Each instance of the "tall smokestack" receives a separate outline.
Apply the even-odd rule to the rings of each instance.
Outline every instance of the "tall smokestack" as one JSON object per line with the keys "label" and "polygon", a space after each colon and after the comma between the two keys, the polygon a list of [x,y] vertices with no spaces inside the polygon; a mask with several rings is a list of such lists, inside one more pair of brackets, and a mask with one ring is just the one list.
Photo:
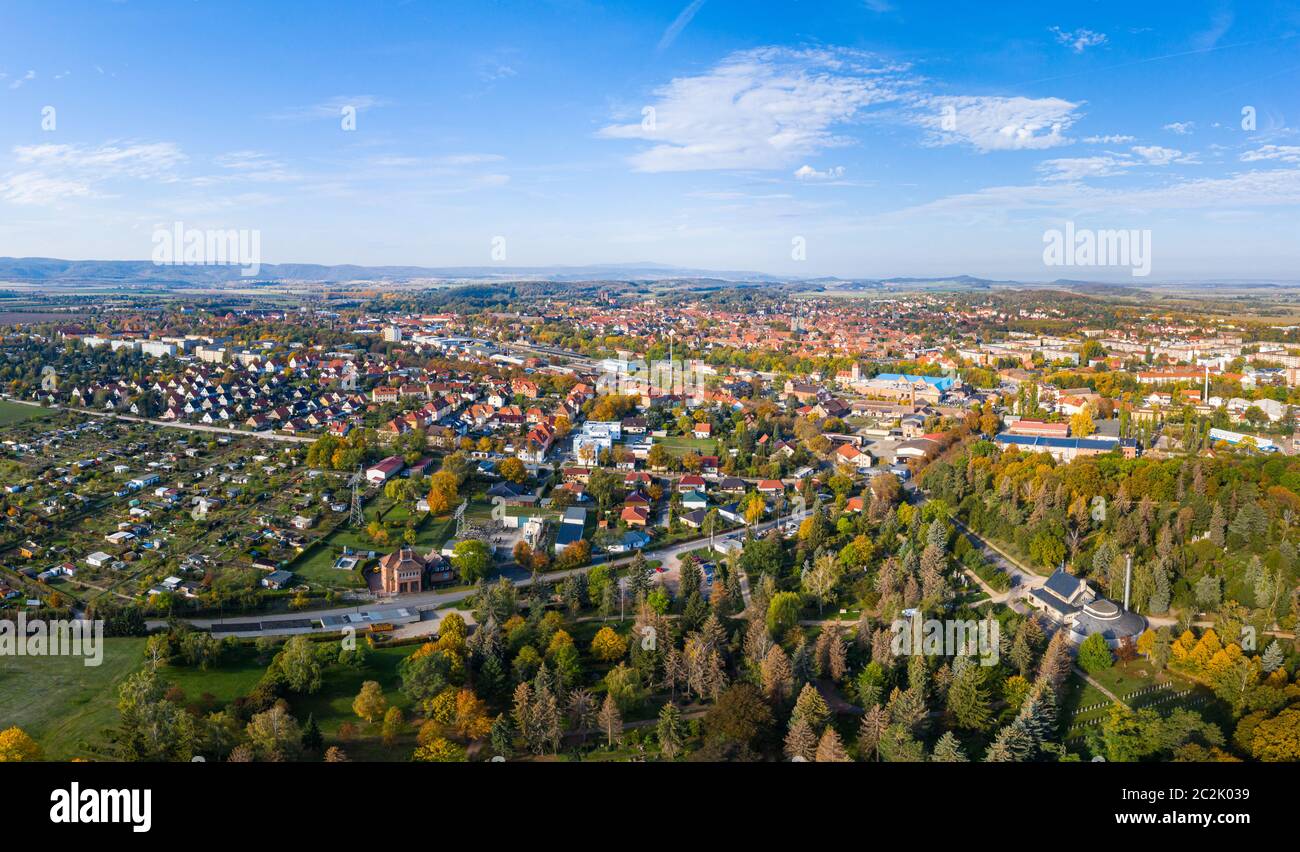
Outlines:
{"label": "tall smokestack", "polygon": [[1132,562],[1131,553],[1126,556],[1126,571],[1124,597],[1123,607],[1126,612],[1129,608],[1131,580],[1132,574]]}

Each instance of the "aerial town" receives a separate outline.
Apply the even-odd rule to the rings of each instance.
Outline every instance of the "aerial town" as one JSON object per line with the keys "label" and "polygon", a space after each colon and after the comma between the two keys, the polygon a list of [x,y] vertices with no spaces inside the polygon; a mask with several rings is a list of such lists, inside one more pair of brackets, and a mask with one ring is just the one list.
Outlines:
{"label": "aerial town", "polygon": [[5,0],[0,18],[0,798],[14,842],[248,843],[253,834],[304,847],[533,840],[770,842],[777,823],[818,834],[949,843],[980,833],[1024,843],[1101,842],[1136,825],[1292,829],[1300,718],[1300,0],[994,3],[941,0],[419,0],[319,1]]}
{"label": "aerial town", "polygon": [[353,291],[266,308],[245,297],[71,296],[8,292],[0,369],[0,595],[6,620],[103,622],[103,665],[72,657],[10,656],[0,710],[6,759],[293,761],[674,760],[896,761],[1292,761],[1296,752],[1300,513],[1300,325],[1045,289],[888,292],[859,297],[758,287],[655,292],[522,282],[382,295]]}

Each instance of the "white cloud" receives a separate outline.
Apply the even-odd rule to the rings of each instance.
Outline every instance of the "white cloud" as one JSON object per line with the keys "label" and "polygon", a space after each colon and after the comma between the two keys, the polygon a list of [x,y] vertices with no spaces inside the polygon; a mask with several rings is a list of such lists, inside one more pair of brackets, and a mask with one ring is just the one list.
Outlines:
{"label": "white cloud", "polygon": [[154,179],[174,179],[174,169],[187,159],[175,144],[165,143],[125,144],[110,143],[97,147],[60,144],[40,144],[14,147],[13,152],[18,163],[43,169],[57,169],[69,172],[81,171],[94,172],[105,177],[123,176]]}
{"label": "white cloud", "polygon": [[1181,150],[1158,146],[1134,146],[1131,150],[1149,164],[1154,165],[1167,165],[1171,163],[1188,164],[1197,162],[1194,156],[1184,154]]}
{"label": "white cloud", "polygon": [[966,143],[983,152],[1002,150],[1044,149],[1070,143],[1064,134],[1077,119],[1079,104],[1057,98],[1039,98],[980,96],[945,96],[925,99],[916,121],[931,131],[928,142],[934,145]]}
{"label": "white cloud", "polygon": [[275,119],[293,121],[319,119],[340,119],[344,107],[351,107],[359,114],[375,108],[388,106],[390,102],[384,98],[373,95],[340,95],[323,102],[308,106],[291,108],[271,116]]}
{"label": "white cloud", "polygon": [[1039,171],[1044,173],[1046,180],[1072,182],[1087,178],[1110,177],[1121,173],[1136,164],[1122,155],[1100,155],[1090,157],[1053,159],[1045,161],[1039,165]]}
{"label": "white cloud", "polygon": [[8,89],[15,90],[23,86],[27,82],[36,79],[38,73],[34,70],[29,70],[23,75],[15,79],[10,83]]}
{"label": "white cloud", "polygon": [[828,167],[827,169],[820,171],[809,165],[805,164],[794,172],[795,179],[810,181],[841,179],[845,172],[845,168],[841,166]]}
{"label": "white cloud", "polygon": [[299,176],[290,171],[285,165],[262,152],[250,150],[240,150],[217,156],[215,160],[216,164],[240,179],[264,182],[281,183],[297,180]]}
{"label": "white cloud", "polygon": [[664,32],[657,46],[657,50],[663,50],[670,46],[691,21],[699,10],[704,4],[706,0],[692,0],[679,14]]}
{"label": "white cloud", "polygon": [[66,199],[92,197],[94,194],[87,182],[51,177],[38,172],[21,172],[0,177],[0,199],[16,204],[27,205],[38,205],[53,204]]}
{"label": "white cloud", "polygon": [[1111,215],[1133,212],[1147,215],[1154,210],[1219,210],[1265,206],[1287,206],[1300,204],[1300,169],[1279,169],[1264,171],[1249,171],[1218,178],[1196,178],[1153,187],[1125,188],[1101,188],[1079,183],[1056,182],[1047,184],[988,187],[974,192],[949,196],[884,215],[881,220],[895,221],[910,220],[931,221],[938,215],[955,216],[967,221],[973,214],[986,218],[1039,213],[1104,213]]}
{"label": "white cloud", "polygon": [[1300,163],[1300,146],[1283,146],[1268,144],[1251,151],[1244,152],[1240,157],[1242,162],[1273,161],[1279,161],[1289,163]]}
{"label": "white cloud", "polygon": [[16,145],[12,150],[14,161],[20,168],[0,177],[0,198],[19,204],[56,204],[66,199],[98,196],[97,184],[118,179],[132,179],[171,183],[177,180],[176,170],[187,158],[173,143],[108,143],[98,147],[58,144]]}
{"label": "white cloud", "polygon": [[1086,137],[1082,141],[1088,144],[1123,144],[1135,141],[1135,137],[1128,135],[1112,134],[1110,135],[1103,135]]}
{"label": "white cloud", "polygon": [[485,153],[465,153],[459,154],[446,155],[434,158],[433,164],[444,166],[461,166],[474,165],[493,162],[499,162],[505,159],[502,155]]}
{"label": "white cloud", "polygon": [[1107,35],[1082,28],[1074,31],[1066,31],[1054,26],[1048,29],[1056,35],[1058,43],[1069,46],[1076,53],[1083,53],[1087,48],[1107,43]]}
{"label": "white cloud", "polygon": [[1170,131],[1178,135],[1188,135],[1194,130],[1195,122],[1187,121],[1189,122],[1175,122],[1164,125],[1163,129]]}
{"label": "white cloud", "polygon": [[1156,146],[1133,146],[1130,153],[1109,153],[1081,158],[1060,158],[1045,161],[1038,166],[1047,180],[1071,182],[1089,178],[1109,177],[1121,174],[1131,169],[1146,166],[1160,167],[1172,164],[1193,164],[1198,162],[1194,156],[1175,149]]}
{"label": "white cloud", "polygon": [[601,138],[639,140],[653,143],[630,159],[636,171],[663,172],[715,169],[780,169],[823,149],[843,143],[834,128],[860,117],[868,108],[896,100],[911,85],[902,75],[902,68],[886,64],[867,54],[851,50],[761,48],[733,54],[705,74],[676,78],[655,90],[655,99],[639,122],[606,126],[597,132]]}

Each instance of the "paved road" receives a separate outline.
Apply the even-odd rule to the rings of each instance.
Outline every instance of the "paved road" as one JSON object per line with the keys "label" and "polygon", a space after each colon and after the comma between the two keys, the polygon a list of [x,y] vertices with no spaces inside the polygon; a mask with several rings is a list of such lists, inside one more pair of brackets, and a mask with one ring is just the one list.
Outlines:
{"label": "paved road", "polygon": [[[256,613],[219,618],[203,618],[181,619],[199,628],[209,628],[215,624],[246,622],[253,621],[270,622],[319,618],[330,615],[338,615],[385,606],[403,606],[423,612],[461,601],[471,596],[474,590],[462,588],[442,592],[434,591],[405,595],[395,598],[361,601],[354,607],[321,609],[261,615]],[[665,565],[677,565],[682,554],[708,546],[707,537],[678,543],[661,549],[644,551],[645,557],[662,560]],[[541,576],[542,582],[554,582],[576,574],[589,572],[594,564],[569,570],[549,572]],[[715,536],[716,542],[743,539],[745,528]],[[511,580],[517,588],[526,588],[533,584],[534,578],[529,575]],[[759,534],[772,528],[777,522],[773,520],[754,525],[754,533]],[[619,567],[629,564],[633,556],[601,563]],[[151,629],[166,627],[167,622],[163,620],[151,620],[146,623]],[[783,515],[781,522],[785,523],[805,517],[806,513],[792,517]],[[748,586],[742,577],[742,589]]]}
{"label": "paved road", "polygon": [[278,434],[270,430],[256,432],[202,424],[168,421],[112,412],[58,405],[43,406],[35,402],[9,397],[5,397],[9,401],[40,408],[68,411],[88,416],[107,418],[139,423],[145,423],[161,427],[191,431],[213,433],[289,443],[313,443],[317,437]]}
{"label": "paved road", "polygon": [[[1019,612],[1025,611],[1024,605],[1018,602],[1033,589],[1043,586],[1047,578],[1033,572],[1016,561],[1013,557],[970,529],[954,515],[949,518],[961,534],[982,553],[987,561],[999,567],[1012,578],[1013,584],[1006,592],[996,591],[970,570],[963,567],[964,573],[978,584],[994,603],[1003,603]],[[904,494],[919,508],[930,498],[910,479],[904,486]]]}

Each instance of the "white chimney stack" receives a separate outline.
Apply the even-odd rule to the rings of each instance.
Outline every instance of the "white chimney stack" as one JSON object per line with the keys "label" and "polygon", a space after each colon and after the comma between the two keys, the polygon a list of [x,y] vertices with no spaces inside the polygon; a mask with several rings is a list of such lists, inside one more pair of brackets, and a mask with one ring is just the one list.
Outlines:
{"label": "white chimney stack", "polygon": [[1131,553],[1126,556],[1126,571],[1123,608],[1128,612],[1130,600],[1130,592],[1132,572],[1132,562]]}

